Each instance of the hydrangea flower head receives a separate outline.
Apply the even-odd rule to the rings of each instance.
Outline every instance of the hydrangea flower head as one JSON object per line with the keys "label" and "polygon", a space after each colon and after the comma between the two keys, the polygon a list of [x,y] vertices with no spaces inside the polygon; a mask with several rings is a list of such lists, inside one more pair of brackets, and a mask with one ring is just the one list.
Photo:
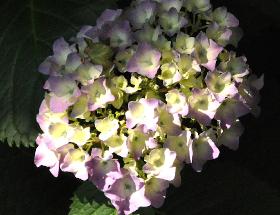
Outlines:
{"label": "hydrangea flower head", "polygon": [[52,54],[39,65],[39,72],[49,76],[43,87],[46,92],[36,119],[42,131],[36,139],[37,146],[34,160],[35,166],[46,166],[56,178],[60,171],[73,173],[76,178],[90,181],[103,192],[120,214],[130,214],[142,207],[161,207],[166,199],[166,192],[170,184],[179,187],[181,183],[181,172],[186,165],[192,166],[195,171],[201,172],[206,162],[218,158],[221,146],[237,151],[240,137],[244,129],[239,118],[249,113],[258,116],[260,112],[260,91],[263,86],[264,76],[258,77],[252,73],[245,57],[232,50],[230,45],[237,46],[242,34],[238,19],[224,7],[213,8],[209,0],[133,0],[129,8],[115,10],[109,9],[104,11],[93,26],[85,25],[70,42],[61,37],[54,41]]}

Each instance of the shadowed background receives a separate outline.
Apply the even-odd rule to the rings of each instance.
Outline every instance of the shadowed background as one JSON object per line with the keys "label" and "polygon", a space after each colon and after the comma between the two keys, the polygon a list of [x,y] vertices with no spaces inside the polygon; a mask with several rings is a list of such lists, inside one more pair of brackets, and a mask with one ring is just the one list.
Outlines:
{"label": "shadowed background", "polygon": [[[280,103],[280,82],[278,67],[280,60],[278,50],[280,34],[280,0],[256,0],[252,1],[234,0],[211,0],[214,6],[226,6],[228,10],[237,16],[244,31],[244,36],[239,45],[239,54],[244,54],[248,58],[248,62],[252,70],[259,75],[265,73],[265,86],[261,93],[262,97],[261,105],[262,115],[257,119],[250,115],[241,119],[246,129],[240,141],[240,149],[235,153],[224,148],[218,159],[207,163],[202,173],[195,173],[189,166],[184,170],[182,186],[176,189],[171,188],[165,204],[161,210],[166,214],[178,215],[185,214],[206,215],[210,214],[223,215],[280,215],[280,197],[279,193],[280,187],[280,143],[279,139]],[[34,149],[16,148],[10,148],[4,143],[0,143],[0,215],[62,215],[67,214],[72,194],[81,182],[69,174],[62,173],[58,178],[53,178],[46,168],[36,168],[33,163]],[[127,5],[129,1],[119,0],[119,8]]]}

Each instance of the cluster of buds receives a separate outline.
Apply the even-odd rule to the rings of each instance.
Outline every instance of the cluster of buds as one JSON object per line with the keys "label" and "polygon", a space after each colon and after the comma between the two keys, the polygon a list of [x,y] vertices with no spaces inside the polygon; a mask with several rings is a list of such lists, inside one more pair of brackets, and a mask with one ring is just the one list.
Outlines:
{"label": "cluster of buds", "polygon": [[110,199],[119,214],[130,214],[140,207],[161,207],[166,196],[166,190],[170,185],[179,186],[181,181],[180,172],[187,163],[200,173],[206,161],[219,157],[219,147],[223,145],[233,150],[237,149],[243,128],[238,118],[250,112],[257,116],[260,112],[259,103],[259,91],[263,85],[263,77],[258,78],[251,74],[246,58],[226,49],[236,45],[241,37],[238,19],[223,7],[213,9],[208,0],[135,0],[126,10],[105,10],[97,20],[95,26],[84,26],[77,35],[68,42],[61,37],[53,43],[53,55],[48,57],[39,67],[40,72],[49,76],[44,86],[46,93],[37,116],[37,120],[43,132],[37,138],[37,147],[35,155],[35,165],[49,167],[53,176],[58,176],[59,171],[72,172],[80,180],[89,180]]}

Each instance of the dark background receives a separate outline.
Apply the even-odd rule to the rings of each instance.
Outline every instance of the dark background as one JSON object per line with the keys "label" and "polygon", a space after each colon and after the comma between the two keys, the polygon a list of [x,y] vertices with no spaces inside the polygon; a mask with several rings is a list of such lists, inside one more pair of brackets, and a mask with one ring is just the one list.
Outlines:
{"label": "dark background", "polygon": [[[212,0],[214,6],[225,6],[238,17],[244,32],[244,36],[240,43],[239,54],[245,54],[252,70],[259,75],[265,73],[265,88],[261,91],[262,97],[261,105],[262,115],[256,119],[252,116],[246,116],[242,121],[246,129],[240,141],[240,148],[236,153],[223,148],[221,155],[217,160],[208,162],[202,173],[195,173],[191,168],[187,167],[182,174],[183,178],[182,186],[176,189],[171,188],[166,202],[161,210],[164,214],[209,215],[213,214],[218,215],[280,215],[280,209],[280,166],[280,82],[279,75],[280,51],[279,47],[280,37],[280,0],[274,0],[233,0]],[[4,143],[0,143],[0,215],[66,215],[70,204],[70,199],[73,192],[81,182],[76,179],[70,174],[63,173],[57,178],[52,177],[47,168],[36,168],[33,163],[34,149],[16,148],[10,148]],[[120,0],[119,7],[126,5],[130,1]]]}

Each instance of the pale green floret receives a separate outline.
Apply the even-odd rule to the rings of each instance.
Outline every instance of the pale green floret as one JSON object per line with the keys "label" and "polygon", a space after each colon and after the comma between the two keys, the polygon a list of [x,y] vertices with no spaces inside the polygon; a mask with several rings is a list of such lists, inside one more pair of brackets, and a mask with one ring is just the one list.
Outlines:
{"label": "pale green floret", "polygon": [[115,98],[115,99],[112,103],[112,104],[115,108],[120,109],[123,103],[124,99],[124,90],[128,89],[127,88],[128,83],[124,76],[116,76],[111,79],[111,92]]}
{"label": "pale green floret", "polygon": [[231,29],[224,27],[219,26],[217,23],[213,23],[207,28],[206,33],[207,37],[214,40],[215,41],[220,45],[222,46],[226,46],[226,45],[231,43],[231,44],[235,45],[234,41],[232,40],[236,39],[238,40],[234,34],[233,36],[233,32]]}
{"label": "pale green floret", "polygon": [[166,140],[164,146],[165,147],[169,148],[171,151],[175,151],[177,159],[182,162],[183,161],[189,162],[189,145],[191,142],[191,132],[188,130],[184,130],[180,135],[176,136],[174,136],[168,135]]}
{"label": "pale green floret", "polygon": [[74,73],[76,70],[81,64],[81,57],[76,53],[72,53],[68,55],[65,66],[65,71],[64,69],[63,73],[68,74]]}
{"label": "pale green floret", "polygon": [[171,41],[170,41],[167,39],[162,35],[160,35],[158,39],[158,41],[157,39],[154,43],[155,47],[157,47],[159,50],[164,51],[170,51],[171,49]]}
{"label": "pale green floret", "polygon": [[145,149],[146,143],[149,137],[144,133],[140,130],[136,129],[132,129],[128,130],[129,137],[128,138],[129,145],[128,146],[130,152],[134,157],[139,158],[142,154]]}
{"label": "pale green floret", "polygon": [[157,77],[162,80],[163,80],[163,84],[166,86],[168,86],[177,82],[181,80],[181,76],[178,69],[177,65],[174,63],[166,63],[161,66],[161,75]]}
{"label": "pale green floret", "polygon": [[159,115],[158,124],[158,131],[160,136],[164,135],[165,134],[172,134],[177,133],[180,128],[180,122],[177,122],[176,114],[172,114],[166,109],[168,108],[160,108],[158,111],[158,117]]}
{"label": "pale green floret", "polygon": [[90,129],[89,127],[85,128],[84,128],[80,126],[78,127],[74,127],[73,130],[73,134],[71,138],[70,137],[70,142],[76,143],[78,146],[82,146],[82,145],[86,144],[87,140],[89,139],[91,135],[90,133]]}
{"label": "pale green floret", "polygon": [[179,61],[178,60],[178,56],[174,50],[163,50],[162,53],[161,65],[168,63],[175,62]]}
{"label": "pale green floret", "polygon": [[204,64],[208,62],[208,58],[207,55],[208,53],[206,48],[204,48],[202,44],[198,43],[196,43],[195,48],[195,56],[196,58],[200,64]]}
{"label": "pale green floret", "polygon": [[229,60],[224,62],[221,62],[219,66],[220,70],[230,72],[233,78],[238,82],[242,82],[243,78],[247,75],[249,74],[249,65],[246,63],[247,61],[246,57],[242,56],[240,57],[236,57],[236,55],[234,52],[230,52],[229,55]]}
{"label": "pale green floret", "polygon": [[123,168],[127,169],[133,173],[137,176],[138,176],[138,171],[139,171],[137,167],[137,161],[136,163],[135,159],[131,158],[125,158],[124,161],[125,163]]}
{"label": "pale green floret", "polygon": [[99,136],[100,139],[104,141],[108,139],[116,133],[119,127],[118,120],[114,119],[111,119],[108,117],[105,118],[100,120],[96,120],[95,122],[95,126],[98,131],[101,132]]}
{"label": "pale green floret", "polygon": [[172,8],[174,8],[179,12],[181,10],[183,2],[183,0],[171,0],[173,1],[167,0],[169,1],[160,1],[161,3],[160,5],[160,9],[164,11],[168,11]]}
{"label": "pale green floret", "polygon": [[69,130],[69,125],[65,123],[54,123],[49,126],[49,133],[52,137],[56,139],[61,138],[66,138],[70,129]]}
{"label": "pale green floret", "polygon": [[208,109],[209,102],[208,98],[209,99],[208,95],[201,95],[203,96],[199,96],[193,100],[196,100],[194,101],[193,102],[193,106],[195,109],[206,110]]}
{"label": "pale green floret", "polygon": [[80,96],[78,99],[78,100],[74,105],[72,109],[71,114],[70,116],[74,118],[79,118],[84,119],[88,117],[90,113],[88,110],[88,101],[87,96]]}
{"label": "pale green floret", "polygon": [[193,52],[195,43],[195,38],[183,33],[179,33],[176,38],[175,47],[176,50],[178,51],[182,54],[191,54]]}
{"label": "pale green floret", "polygon": [[111,89],[112,94],[115,98],[116,99],[112,102],[111,103],[116,109],[120,109],[123,104],[124,100],[124,92],[121,90],[116,88],[112,88],[114,89]]}
{"label": "pale green floret", "polygon": [[174,92],[170,92],[166,94],[166,102],[172,105],[179,104],[181,103],[181,100],[180,95]]}
{"label": "pale green floret", "polygon": [[158,26],[154,28],[152,27],[148,24],[146,24],[142,30],[138,30],[135,34],[136,38],[140,41],[142,42],[155,43],[158,41],[160,34],[161,36],[161,31],[159,26]]}
{"label": "pale green floret", "polygon": [[132,116],[134,117],[132,118],[138,119],[142,119],[144,117],[145,113],[145,109],[144,105],[138,102],[134,102],[134,106],[132,110],[130,111]]}
{"label": "pale green floret", "polygon": [[107,103],[111,102],[115,100],[115,98],[112,94],[110,89],[108,88],[106,83],[106,79],[100,78],[102,79],[98,79],[92,84],[85,88],[88,93],[89,102],[90,106],[89,109],[92,111],[97,109],[98,108],[103,107],[101,108],[106,107]]}
{"label": "pale green floret", "polygon": [[94,65],[89,63],[85,63],[80,65],[77,70],[77,78],[83,85],[87,85],[89,82],[94,80],[100,77],[101,73],[102,73],[103,67],[100,65]]}
{"label": "pale green floret", "polygon": [[101,132],[107,132],[111,130],[111,129],[116,127],[117,123],[117,120],[112,120],[108,118],[105,118],[101,120],[96,120],[95,123],[96,129]]}
{"label": "pale green floret", "polygon": [[211,7],[210,0],[185,0],[184,5],[188,11],[196,13],[197,12],[204,12],[210,9]]}
{"label": "pale green floret", "polygon": [[191,77],[189,76],[194,76],[195,74],[201,70],[197,62],[193,60],[191,56],[187,54],[182,54],[177,64],[180,73],[184,79],[188,79]]}
{"label": "pale green floret", "polygon": [[187,22],[187,21],[174,7],[167,12],[162,12],[159,17],[159,22],[161,26],[164,30],[169,36],[173,36],[176,32],[180,31],[181,27],[183,27]]}
{"label": "pale green floret", "polygon": [[94,83],[90,89],[89,94],[90,98],[92,99],[94,103],[99,103],[96,101],[99,101],[101,97],[105,95],[106,94],[106,90],[101,82],[94,82]]}
{"label": "pale green floret", "polygon": [[248,69],[248,65],[246,64],[246,60],[242,57],[236,57],[238,58],[234,58],[230,59],[230,60],[227,65],[227,70],[233,75],[238,74],[247,70]]}
{"label": "pale green floret", "polygon": [[133,181],[126,178],[124,178],[122,182],[122,195],[126,198],[132,196],[130,195],[136,191],[135,183],[134,185]]}
{"label": "pale green floret", "polygon": [[165,95],[167,104],[167,109],[168,107],[169,112],[174,114],[176,113],[186,116],[188,112],[188,106],[186,102],[186,98],[179,90],[175,89],[171,90]]}
{"label": "pale green floret", "polygon": [[212,14],[213,21],[219,24],[220,26],[225,27],[237,27],[239,24],[239,20],[232,14],[228,12],[226,7],[219,7],[214,10]]}
{"label": "pale green floret", "polygon": [[218,93],[222,91],[224,89],[225,85],[225,82],[224,84],[222,80],[217,80],[215,84],[214,83],[214,87],[213,91]]}
{"label": "pale green floret", "polygon": [[195,77],[195,74],[191,74],[191,73],[187,76],[189,77],[180,81],[181,90],[187,90],[191,88],[203,88],[203,76]]}
{"label": "pale green floret", "polygon": [[131,94],[132,94],[140,90],[141,90],[140,84],[142,83],[143,79],[143,77],[139,76],[140,77],[135,77],[134,73],[131,77],[130,81],[131,85],[135,86],[133,87],[128,86],[125,90],[126,93]]}
{"label": "pale green floret", "polygon": [[127,137],[123,134],[121,134],[119,135],[116,134],[112,136],[104,142],[109,148],[109,152],[114,153],[122,157],[126,157],[128,152],[127,145],[126,146]]}
{"label": "pale green floret", "polygon": [[152,165],[155,168],[160,168],[164,163],[165,162],[164,149],[155,149],[151,151],[149,155],[145,156],[144,160],[148,163]]}
{"label": "pale green floret", "polygon": [[126,45],[128,38],[127,32],[126,32],[116,31],[118,32],[114,32],[110,39],[110,43],[111,47],[120,47]]}
{"label": "pale green floret", "polygon": [[162,72],[160,76],[159,77],[160,79],[165,80],[172,79],[176,71],[176,68],[173,66],[169,67],[168,69],[164,69],[163,65],[161,69],[162,69]]}
{"label": "pale green floret", "polygon": [[113,85],[115,87],[119,89],[124,90],[126,89],[127,85],[128,84],[126,79],[125,77],[121,75],[122,76],[117,76],[112,78],[111,81],[111,82]]}
{"label": "pale green floret", "polygon": [[118,52],[115,58],[114,63],[115,63],[117,67],[120,72],[126,72],[127,70],[126,66],[128,62],[131,58],[135,52],[132,48],[128,48],[130,49],[123,50]]}
{"label": "pale green floret", "polygon": [[114,135],[104,142],[104,143],[110,147],[114,148],[119,147],[124,143],[125,139],[126,139],[124,135],[123,134],[121,135]]}
{"label": "pale green floret", "polygon": [[224,75],[222,75],[217,72],[213,72],[207,81],[207,85],[210,90],[216,93],[219,93],[221,92],[225,89],[226,85],[227,87],[230,83],[231,85],[230,74],[228,78]]}
{"label": "pale green floret", "polygon": [[159,126],[163,128],[168,127],[169,123],[173,120],[172,119],[171,113],[170,115],[167,111],[160,111],[159,114],[159,120],[158,122]]}
{"label": "pale green floret", "polygon": [[86,152],[81,149],[73,149],[75,150],[71,150],[69,153],[71,160],[71,162],[82,162],[84,161],[86,156]]}
{"label": "pale green floret", "polygon": [[133,131],[132,129],[128,131],[129,135],[129,139],[133,144],[138,145],[142,145],[148,138],[148,136],[144,133],[139,130],[135,129],[137,130],[134,129]]}

